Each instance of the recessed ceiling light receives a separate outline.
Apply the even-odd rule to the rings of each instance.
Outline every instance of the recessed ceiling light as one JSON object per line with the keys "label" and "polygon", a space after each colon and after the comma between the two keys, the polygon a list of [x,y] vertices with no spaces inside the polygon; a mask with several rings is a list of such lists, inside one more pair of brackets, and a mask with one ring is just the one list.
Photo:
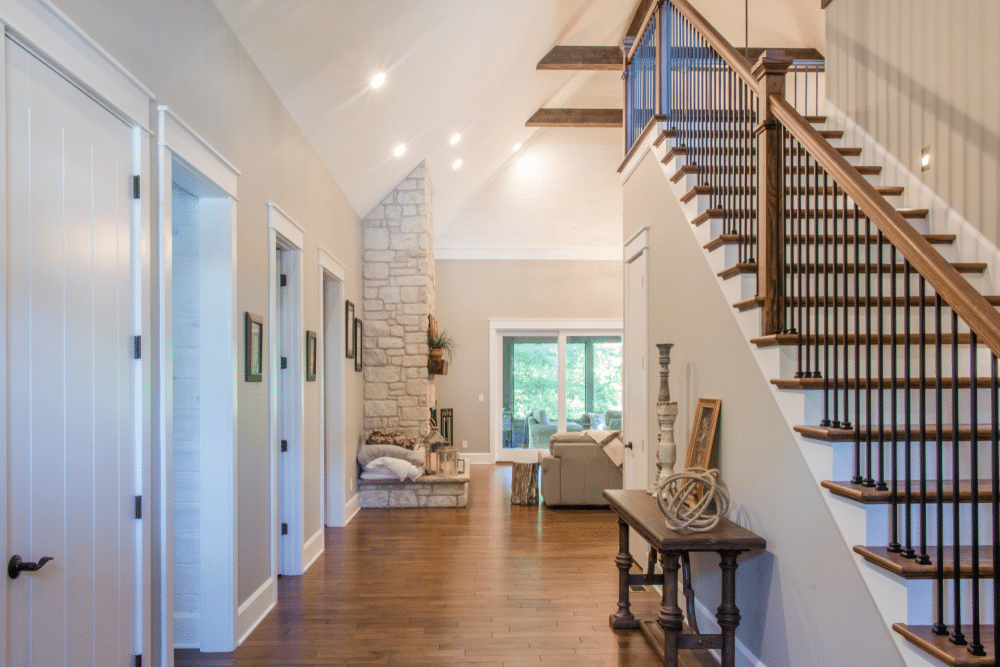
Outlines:
{"label": "recessed ceiling light", "polygon": [[456,145],[461,139],[461,134],[457,133],[451,137],[450,142],[452,145]]}
{"label": "recessed ceiling light", "polygon": [[459,169],[462,165],[462,159],[458,159],[454,161],[453,165],[453,169]]}
{"label": "recessed ceiling light", "polygon": [[522,144],[520,143],[516,143],[513,147],[513,151],[519,151],[522,146]]}
{"label": "recessed ceiling light", "polygon": [[393,153],[395,157],[401,157],[405,152],[406,148],[405,144],[400,144],[394,149]]}
{"label": "recessed ceiling light", "polygon": [[380,88],[384,84],[386,77],[385,73],[380,72],[373,76],[370,82],[371,87],[374,89]]}

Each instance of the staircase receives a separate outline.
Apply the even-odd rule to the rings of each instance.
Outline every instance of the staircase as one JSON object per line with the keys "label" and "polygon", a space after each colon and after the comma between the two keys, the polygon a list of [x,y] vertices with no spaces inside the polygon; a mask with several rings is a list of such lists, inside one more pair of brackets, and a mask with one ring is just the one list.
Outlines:
{"label": "staircase", "polygon": [[629,55],[657,58],[663,84],[651,95],[636,91],[626,100],[643,100],[637,116],[650,119],[641,134],[634,121],[628,140],[649,142],[710,259],[723,255],[722,281],[738,281],[744,298],[733,305],[739,313],[760,315],[761,332],[750,341],[755,347],[780,349],[780,376],[770,380],[781,392],[796,392],[804,398],[804,412],[785,416],[803,440],[828,444],[834,451],[831,479],[821,482],[827,492],[864,509],[866,543],[852,546],[857,555],[892,578],[905,592],[906,608],[893,611],[892,629],[918,650],[910,664],[994,665],[998,606],[996,542],[1000,542],[1000,496],[998,356],[1000,349],[1000,295],[982,295],[986,263],[953,261],[955,235],[932,233],[928,209],[902,207],[904,185],[882,182],[881,167],[866,163],[863,149],[843,144],[844,131],[819,114],[803,115],[785,100],[784,82],[788,65],[778,54],[765,54],[753,68],[684,0],[671,0],[650,14],[643,47]]}

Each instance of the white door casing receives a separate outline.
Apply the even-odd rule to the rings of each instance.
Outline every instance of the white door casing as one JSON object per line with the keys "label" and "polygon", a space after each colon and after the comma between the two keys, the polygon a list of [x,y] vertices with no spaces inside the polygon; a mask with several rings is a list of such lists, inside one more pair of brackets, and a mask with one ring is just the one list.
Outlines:
{"label": "white door casing", "polygon": [[319,417],[321,452],[320,488],[325,490],[326,498],[322,526],[344,527],[351,518],[346,514],[347,494],[355,489],[345,489],[346,471],[350,462],[346,461],[346,383],[347,367],[345,349],[345,292],[346,266],[321,246],[318,253],[319,322],[317,360],[319,391]]}
{"label": "white door casing", "polygon": [[7,268],[7,413],[10,438],[8,536],[11,551],[32,562],[46,555],[56,559],[41,570],[8,582],[8,664],[134,664],[134,655],[143,651],[147,565],[142,564],[144,533],[135,516],[135,497],[143,494],[145,401],[141,392],[143,362],[136,359],[133,337],[143,333],[143,303],[139,296],[145,269],[137,252],[144,229],[142,209],[132,198],[132,182],[141,165],[140,135],[128,124],[18,44],[5,39],[7,163],[14,166],[7,175],[8,215],[6,220]]}

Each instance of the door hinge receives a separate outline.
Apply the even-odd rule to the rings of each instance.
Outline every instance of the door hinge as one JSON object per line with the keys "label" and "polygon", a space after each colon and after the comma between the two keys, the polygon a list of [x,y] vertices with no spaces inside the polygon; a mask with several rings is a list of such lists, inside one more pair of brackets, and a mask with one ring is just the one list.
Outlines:
{"label": "door hinge", "polygon": [[287,357],[283,356],[282,355],[280,362],[280,368],[282,369],[286,369],[287,367]]}
{"label": "door hinge", "polygon": [[141,359],[141,337],[142,336],[138,335],[134,337],[134,359]]}
{"label": "door hinge", "polygon": [[142,496],[138,494],[135,498],[135,519],[142,519]]}
{"label": "door hinge", "polygon": [[288,524],[286,523],[282,523],[281,526],[281,534],[283,535],[287,535],[288,533]]}
{"label": "door hinge", "polygon": [[140,176],[136,174],[133,178],[133,199],[140,199],[141,194],[140,181]]}
{"label": "door hinge", "polygon": [[287,275],[285,274],[281,274],[280,277],[280,286],[283,287],[287,286]]}
{"label": "door hinge", "polygon": [[281,452],[287,452],[288,450],[288,441],[286,440],[281,440],[281,446],[280,448]]}

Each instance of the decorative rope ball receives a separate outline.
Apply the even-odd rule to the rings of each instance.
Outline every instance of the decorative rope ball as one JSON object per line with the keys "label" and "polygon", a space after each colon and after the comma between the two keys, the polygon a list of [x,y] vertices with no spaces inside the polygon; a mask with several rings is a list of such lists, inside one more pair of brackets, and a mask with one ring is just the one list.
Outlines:
{"label": "decorative rope ball", "polygon": [[719,478],[718,469],[689,468],[664,478],[658,487],[657,502],[664,515],[667,528],[673,531],[707,532],[713,529],[728,512],[730,500],[728,488]]}

